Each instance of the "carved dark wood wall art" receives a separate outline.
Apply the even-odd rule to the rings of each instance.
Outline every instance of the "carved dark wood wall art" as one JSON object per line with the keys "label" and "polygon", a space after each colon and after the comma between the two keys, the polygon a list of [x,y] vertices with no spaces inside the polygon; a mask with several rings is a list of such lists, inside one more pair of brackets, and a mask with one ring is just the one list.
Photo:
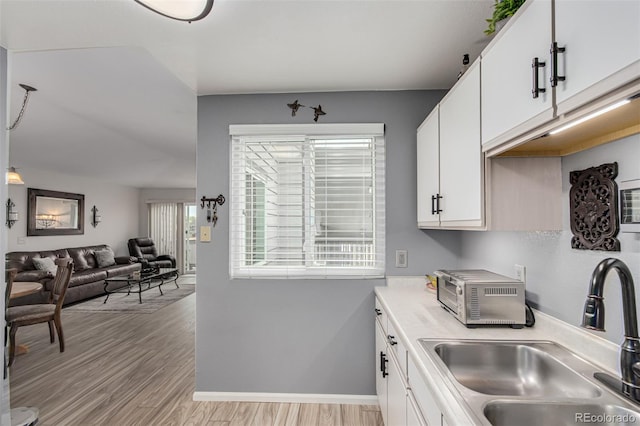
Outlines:
{"label": "carved dark wood wall art", "polygon": [[614,251],[620,251],[620,242],[616,237],[619,231],[618,200],[618,190],[615,179],[618,173],[618,163],[614,162],[570,173],[570,224],[573,237],[571,242],[572,248],[579,249]]}

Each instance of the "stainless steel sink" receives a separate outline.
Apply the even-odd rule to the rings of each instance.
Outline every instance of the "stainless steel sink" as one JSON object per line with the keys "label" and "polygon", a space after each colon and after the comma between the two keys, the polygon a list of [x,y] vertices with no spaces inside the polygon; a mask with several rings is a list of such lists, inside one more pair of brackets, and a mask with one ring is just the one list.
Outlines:
{"label": "stainless steel sink", "polygon": [[597,425],[638,425],[640,421],[640,413],[621,406],[610,404],[601,404],[537,402],[501,401],[495,401],[487,404],[484,410],[485,415],[492,425],[499,426],[506,425],[533,426],[546,426],[550,425],[559,426],[582,424]]}
{"label": "stainless steel sink", "polygon": [[599,388],[549,354],[552,343],[528,344],[508,342],[496,342],[489,344],[482,342],[452,342],[435,344],[434,350],[460,384],[482,394],[536,397],[549,397],[592,398],[601,395]]}
{"label": "stainless steel sink", "polygon": [[589,423],[594,424],[640,424],[640,406],[615,394],[594,379],[593,374],[602,370],[559,344],[547,341],[468,340],[446,339],[418,339],[419,343],[438,370],[451,391],[458,394],[460,398],[476,416],[478,424],[499,426],[506,425],[556,425]]}

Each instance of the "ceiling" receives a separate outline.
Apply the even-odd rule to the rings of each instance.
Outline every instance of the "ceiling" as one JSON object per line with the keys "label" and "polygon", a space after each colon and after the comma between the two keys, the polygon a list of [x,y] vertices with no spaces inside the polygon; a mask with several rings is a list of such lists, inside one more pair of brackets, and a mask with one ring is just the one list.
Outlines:
{"label": "ceiling", "polygon": [[22,124],[10,133],[10,163],[17,167],[37,167],[139,188],[195,188],[195,168],[197,96],[215,94],[375,90],[446,89],[454,85],[464,52],[475,58],[489,40],[483,33],[494,0],[287,0],[216,0],[211,14],[202,21],[188,23],[170,20],[154,13],[131,0],[0,0],[0,45],[9,50],[10,122],[18,114],[24,93],[17,83],[26,83],[39,89],[32,94]]}

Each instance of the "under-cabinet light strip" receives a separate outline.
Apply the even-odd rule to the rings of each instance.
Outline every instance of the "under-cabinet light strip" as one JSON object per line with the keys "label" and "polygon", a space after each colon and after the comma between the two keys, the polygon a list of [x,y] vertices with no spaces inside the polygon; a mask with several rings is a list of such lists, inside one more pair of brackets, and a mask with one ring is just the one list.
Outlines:
{"label": "under-cabinet light strip", "polygon": [[629,98],[616,103],[594,112],[586,116],[571,122],[549,132],[550,136],[556,134],[580,124],[608,112],[618,108],[630,102]]}

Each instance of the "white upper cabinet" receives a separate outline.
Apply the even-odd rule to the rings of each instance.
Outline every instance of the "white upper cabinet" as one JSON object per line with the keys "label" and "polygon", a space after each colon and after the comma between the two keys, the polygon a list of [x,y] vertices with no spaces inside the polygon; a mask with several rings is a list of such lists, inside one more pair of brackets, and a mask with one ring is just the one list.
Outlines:
{"label": "white upper cabinet", "polygon": [[[507,26],[497,35],[497,39],[488,46],[482,56],[482,144],[494,145],[505,141],[553,118],[552,93],[550,89],[548,56],[552,40],[552,4],[550,0],[530,0],[525,3]],[[595,26],[594,32],[600,33],[599,26]],[[580,3],[574,0],[569,2]]]}
{"label": "white upper cabinet", "polygon": [[439,192],[439,108],[437,105],[434,109],[417,130],[417,221],[419,227],[426,227],[439,226],[439,215],[436,210],[437,196]]}
{"label": "white upper cabinet", "polygon": [[480,62],[476,61],[454,87],[418,128],[417,137],[417,185],[418,227],[423,228],[445,228],[449,229],[470,228],[478,228],[484,226],[484,203],[483,157],[480,141]]}
{"label": "white upper cabinet", "polygon": [[559,115],[640,77],[640,1],[632,0],[555,0],[555,30],[557,46],[566,50],[557,54],[558,76],[565,77],[564,81],[558,81],[556,92]]}
{"label": "white upper cabinet", "polygon": [[480,62],[476,61],[469,69],[451,92],[440,103],[440,189],[439,194],[440,222],[443,227],[477,227],[483,225],[483,201],[484,197],[483,176],[483,159],[480,138]]}

